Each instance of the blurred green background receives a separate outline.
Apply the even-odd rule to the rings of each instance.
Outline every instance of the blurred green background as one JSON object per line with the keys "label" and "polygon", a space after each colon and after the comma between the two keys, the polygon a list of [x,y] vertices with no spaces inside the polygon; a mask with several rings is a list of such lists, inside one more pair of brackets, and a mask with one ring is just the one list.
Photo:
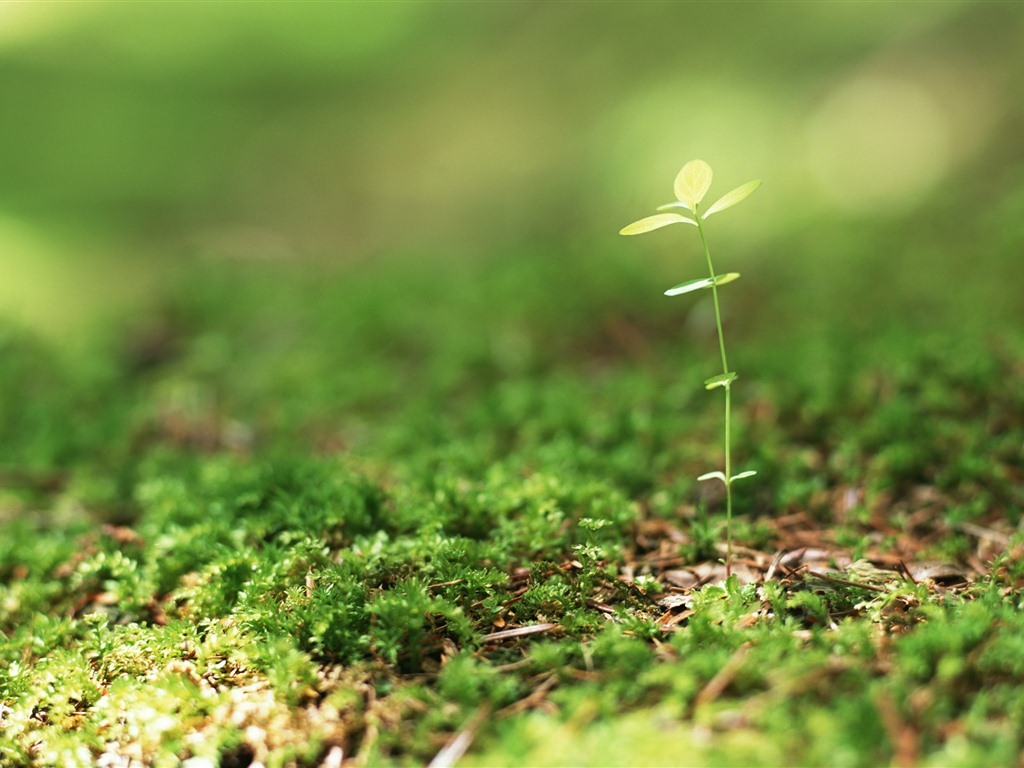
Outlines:
{"label": "blurred green background", "polygon": [[438,275],[438,288],[512,257],[539,269],[562,258],[565,294],[608,266],[649,275],[651,303],[668,284],[702,274],[701,261],[680,262],[690,245],[676,227],[632,241],[616,237],[617,229],[671,199],[671,179],[686,160],[701,157],[717,171],[712,197],[754,177],[766,184],[746,205],[714,222],[711,234],[722,267],[745,272],[741,297],[752,332],[785,334],[831,317],[845,327],[867,329],[900,318],[921,329],[1020,322],[1023,281],[1018,267],[1024,230],[1024,7],[1015,3],[574,3],[6,3],[0,4],[0,314],[70,342],[95,318],[129,310],[144,313],[167,280],[188,280],[192,266],[216,261],[242,273],[267,264],[299,271],[367,268],[401,276],[404,263]]}

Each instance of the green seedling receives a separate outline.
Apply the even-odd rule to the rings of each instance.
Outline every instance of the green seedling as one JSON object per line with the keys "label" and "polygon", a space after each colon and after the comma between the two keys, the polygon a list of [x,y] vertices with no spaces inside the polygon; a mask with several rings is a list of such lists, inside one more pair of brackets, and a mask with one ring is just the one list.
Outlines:
{"label": "green seedling", "polygon": [[698,481],[719,479],[726,488],[726,574],[731,576],[732,548],[731,524],[732,518],[732,482],[752,476],[756,471],[748,471],[732,474],[731,449],[731,388],[738,375],[729,368],[723,331],[718,292],[718,287],[733,281],[741,275],[735,272],[716,274],[704,229],[704,222],[709,216],[731,207],[742,201],[760,186],[761,181],[750,181],[731,191],[702,211],[701,204],[711,184],[713,175],[711,167],[702,160],[694,160],[687,163],[677,175],[674,185],[676,200],[656,209],[662,211],[673,208],[683,208],[691,215],[672,212],[660,213],[638,220],[620,230],[621,235],[634,235],[641,234],[674,224],[689,224],[697,228],[705,254],[709,277],[685,281],[665,291],[665,295],[674,296],[709,288],[712,294],[723,373],[707,378],[704,383],[706,390],[723,389],[725,397],[724,438],[724,471],[712,471],[699,476]]}

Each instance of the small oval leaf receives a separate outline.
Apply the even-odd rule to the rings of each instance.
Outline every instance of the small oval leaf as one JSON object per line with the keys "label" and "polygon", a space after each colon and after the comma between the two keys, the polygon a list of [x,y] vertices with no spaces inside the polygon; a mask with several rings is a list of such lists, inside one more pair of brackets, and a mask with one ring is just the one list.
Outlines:
{"label": "small oval leaf", "polygon": [[698,481],[703,481],[713,479],[718,479],[727,484],[726,478],[723,472],[717,471],[709,472],[702,475],[697,478]]}
{"label": "small oval leaf", "polygon": [[677,199],[693,211],[707,193],[713,178],[712,168],[703,160],[692,160],[683,167],[675,179],[674,188]]}
{"label": "small oval leaf", "polygon": [[635,235],[644,233],[673,224],[680,223],[688,223],[696,226],[696,221],[687,217],[678,214],[670,213],[653,215],[634,222],[621,229],[619,234],[624,235]]}
{"label": "small oval leaf", "polygon": [[705,278],[683,282],[665,291],[663,295],[670,296],[674,296],[709,287],[713,284],[712,278]]}
{"label": "small oval leaf", "polygon": [[740,273],[726,273],[726,274],[715,276],[715,278],[705,278],[692,280],[681,283],[665,291],[663,295],[670,296],[674,296],[709,287],[713,285],[721,285],[731,282],[739,277]]}
{"label": "small oval leaf", "polygon": [[718,387],[723,387],[728,389],[733,381],[737,379],[738,375],[734,372],[728,372],[709,378],[704,381],[705,387],[708,390]]}
{"label": "small oval leaf", "polygon": [[659,206],[656,210],[661,211],[666,210],[672,208],[682,208],[688,210],[690,210],[689,206],[683,202],[676,201]]}
{"label": "small oval leaf", "polygon": [[755,180],[742,185],[726,194],[710,206],[701,218],[704,219],[715,213],[733,206],[740,202],[748,196],[760,186],[762,182],[759,180]]}
{"label": "small oval leaf", "polygon": [[732,476],[731,481],[742,479],[753,476],[757,474],[757,471],[745,471]]}

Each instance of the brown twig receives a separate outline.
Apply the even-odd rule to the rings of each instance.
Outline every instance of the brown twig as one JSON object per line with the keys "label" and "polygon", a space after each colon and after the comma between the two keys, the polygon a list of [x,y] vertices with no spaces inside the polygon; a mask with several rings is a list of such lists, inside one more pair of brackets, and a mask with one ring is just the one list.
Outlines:
{"label": "brown twig", "polygon": [[764,575],[763,580],[765,582],[771,581],[775,574],[775,573],[785,554],[785,550],[779,550],[773,558],[767,570]]}
{"label": "brown twig", "polygon": [[446,586],[451,586],[463,583],[466,579],[456,579],[448,581],[435,583],[428,585],[427,589],[434,589]]}
{"label": "brown twig", "polygon": [[479,728],[490,713],[490,705],[485,702],[477,711],[463,729],[452,738],[435,756],[428,765],[428,768],[452,768],[464,755],[471,745]]}
{"label": "brown twig", "polygon": [[509,629],[496,632],[487,635],[482,638],[482,642],[489,643],[500,642],[504,640],[526,636],[533,634],[550,631],[559,627],[559,625],[552,623],[542,623]]}
{"label": "brown twig", "polygon": [[903,574],[910,582],[916,586],[918,583],[902,558],[898,559],[898,564]]}
{"label": "brown twig", "polygon": [[365,723],[363,739],[353,761],[356,766],[367,766],[373,749],[379,736],[380,717],[377,711],[377,701],[375,691],[372,686],[367,686],[365,693],[366,699],[364,719]]}
{"label": "brown twig", "polygon": [[735,678],[742,667],[749,647],[749,643],[745,643],[740,646],[723,666],[700,691],[692,702],[691,711],[718,698]]}
{"label": "brown twig", "polygon": [[540,683],[526,696],[498,711],[495,716],[503,717],[524,712],[538,706],[543,703],[548,693],[559,681],[558,672],[552,671],[543,676]]}

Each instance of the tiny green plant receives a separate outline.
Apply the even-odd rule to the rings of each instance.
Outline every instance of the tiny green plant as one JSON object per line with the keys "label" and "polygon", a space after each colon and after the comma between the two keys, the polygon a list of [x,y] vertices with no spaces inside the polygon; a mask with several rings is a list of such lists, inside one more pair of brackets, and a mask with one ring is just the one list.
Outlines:
{"label": "tiny green plant", "polygon": [[706,390],[723,389],[725,401],[724,432],[724,471],[712,471],[699,476],[700,481],[718,479],[724,484],[726,492],[726,576],[731,575],[732,551],[732,485],[734,481],[752,476],[757,473],[749,470],[732,475],[731,446],[731,388],[738,375],[729,368],[719,302],[718,287],[733,281],[740,275],[734,272],[716,274],[705,233],[704,223],[710,216],[733,206],[742,201],[760,186],[761,181],[750,181],[729,192],[702,211],[701,204],[711,184],[713,176],[711,167],[703,160],[693,160],[684,165],[674,181],[675,201],[657,208],[660,212],[673,208],[681,208],[688,211],[690,215],[673,212],[658,213],[633,222],[619,231],[623,235],[641,234],[674,224],[688,224],[697,227],[706,259],[709,277],[685,281],[665,291],[665,295],[674,296],[708,288],[711,288],[722,367],[722,373],[704,380]]}
{"label": "tiny green plant", "polygon": [[583,594],[590,594],[597,579],[601,561],[607,555],[598,542],[597,531],[613,524],[610,520],[585,517],[579,520],[578,525],[585,533],[586,543],[573,546],[581,566],[580,582],[583,587]]}

